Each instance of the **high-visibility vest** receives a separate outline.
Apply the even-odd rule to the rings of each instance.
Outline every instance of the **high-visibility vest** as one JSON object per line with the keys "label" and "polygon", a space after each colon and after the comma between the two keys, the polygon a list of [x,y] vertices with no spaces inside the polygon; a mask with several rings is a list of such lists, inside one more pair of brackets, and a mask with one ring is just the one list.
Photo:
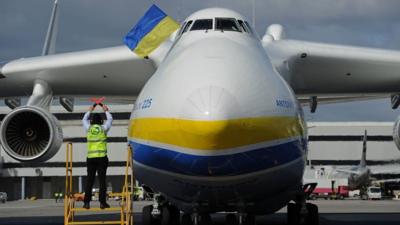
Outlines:
{"label": "high-visibility vest", "polygon": [[94,124],[89,127],[87,134],[87,143],[88,151],[87,158],[96,158],[105,157],[107,154],[107,143],[106,141],[107,137],[105,132],[101,125]]}

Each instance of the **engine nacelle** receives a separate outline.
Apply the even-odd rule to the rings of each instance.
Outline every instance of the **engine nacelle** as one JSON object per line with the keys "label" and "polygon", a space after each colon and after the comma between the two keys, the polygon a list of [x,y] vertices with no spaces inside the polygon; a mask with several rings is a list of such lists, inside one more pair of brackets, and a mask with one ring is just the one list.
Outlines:
{"label": "engine nacelle", "polygon": [[56,154],[62,145],[63,139],[62,129],[56,117],[46,110],[39,107],[31,106],[23,106],[15,109],[6,116],[3,120],[0,129],[0,137],[3,148],[9,156],[20,161],[42,162],[48,160]]}
{"label": "engine nacelle", "polygon": [[394,124],[393,131],[393,135],[392,133],[393,139],[393,140],[395,144],[399,151],[400,149],[400,115],[396,120]]}

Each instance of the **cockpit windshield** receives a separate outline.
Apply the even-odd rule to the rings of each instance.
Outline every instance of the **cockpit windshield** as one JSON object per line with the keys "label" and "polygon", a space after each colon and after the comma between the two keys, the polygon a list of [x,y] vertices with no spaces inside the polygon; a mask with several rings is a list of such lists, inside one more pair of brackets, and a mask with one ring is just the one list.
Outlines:
{"label": "cockpit windshield", "polygon": [[249,23],[246,21],[244,21],[245,24],[249,31],[249,33],[256,35]]}
{"label": "cockpit windshield", "polygon": [[248,22],[240,19],[218,17],[214,19],[207,18],[209,19],[204,19],[190,20],[186,22],[182,25],[181,29],[178,33],[179,37],[183,34],[189,31],[195,31],[202,30],[209,31],[207,30],[223,31],[221,32],[228,31],[232,31],[250,34],[250,36],[254,36],[255,34]]}
{"label": "cockpit windshield", "polygon": [[241,32],[241,30],[238,25],[236,21],[236,19],[232,18],[216,18],[216,30],[227,31],[232,31]]}
{"label": "cockpit windshield", "polygon": [[182,34],[183,33],[187,32],[189,28],[193,21],[189,21],[185,24],[184,25],[184,26],[182,30]]}
{"label": "cockpit windshield", "polygon": [[248,28],[247,28],[245,24],[242,20],[238,20],[238,22],[243,31],[247,33],[251,33]]}
{"label": "cockpit windshield", "polygon": [[209,30],[213,28],[213,20],[211,19],[200,19],[195,21],[191,28],[191,31],[196,30]]}

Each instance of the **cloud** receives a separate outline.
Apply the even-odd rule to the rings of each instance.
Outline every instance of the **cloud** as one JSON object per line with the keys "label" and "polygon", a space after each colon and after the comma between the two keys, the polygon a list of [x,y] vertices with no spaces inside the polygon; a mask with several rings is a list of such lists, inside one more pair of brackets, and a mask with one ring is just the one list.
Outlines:
{"label": "cloud", "polygon": [[[278,23],[284,26],[288,38],[313,41],[377,47],[400,50],[400,15],[397,11],[400,7],[400,1],[394,0],[335,0],[255,0],[256,16],[256,29],[262,36],[269,24]],[[207,1],[189,0],[93,0],[60,0],[59,33],[57,43],[57,52],[64,52],[113,46],[122,44],[122,38],[143,14],[148,7],[154,2],[162,8],[171,16],[181,21],[195,11],[201,9],[209,7],[226,7],[237,11],[250,19],[252,18],[253,0],[248,1],[238,0],[211,0]],[[0,0],[0,7],[0,61],[40,55],[52,6],[52,0]],[[312,115],[314,119],[338,120],[353,119],[376,120],[392,120],[397,113],[391,111],[388,100],[380,100],[369,102],[340,104],[325,106],[319,106],[317,114]],[[359,110],[360,107],[366,109],[370,110]]]}
{"label": "cloud", "polygon": [[[256,8],[256,27],[261,36],[269,24],[278,23],[284,25],[288,38],[338,43],[400,49],[399,41],[400,35],[400,17],[397,10],[400,6],[400,1],[385,0],[385,4],[378,0],[337,0],[303,1],[281,0],[255,0]],[[226,7],[238,11],[248,18],[252,18],[252,1],[234,0],[214,0],[208,1],[186,0],[160,0],[156,1],[142,0],[116,0],[112,1],[100,0],[60,0],[60,28],[57,49],[62,52],[103,47],[120,44],[123,36],[134,24],[151,4],[155,2],[173,17],[182,20],[196,10],[208,7]],[[33,1],[17,0],[1,0],[0,5],[0,21],[2,21],[2,32],[0,33],[1,59],[9,59],[18,56],[31,56],[39,53],[43,42],[52,5],[52,0],[37,0]],[[18,48],[11,42],[17,43],[20,47]]]}

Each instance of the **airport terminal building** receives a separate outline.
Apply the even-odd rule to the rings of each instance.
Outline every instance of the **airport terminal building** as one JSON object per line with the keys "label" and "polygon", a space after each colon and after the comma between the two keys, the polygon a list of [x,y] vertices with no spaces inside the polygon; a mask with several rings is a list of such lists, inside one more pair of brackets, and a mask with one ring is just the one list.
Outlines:
{"label": "airport terminal building", "polygon": [[[361,157],[362,141],[364,130],[368,132],[367,155],[367,164],[372,172],[372,176],[380,180],[400,179],[400,154],[392,140],[393,122],[310,122],[308,125],[309,139],[308,166],[313,168],[324,167],[333,167],[357,165]],[[1,148],[0,155],[0,192],[7,192],[9,200],[23,199],[32,197],[43,198],[52,198],[55,192],[63,192],[65,187],[65,177],[66,143],[73,142],[73,185],[76,192],[83,192],[86,174],[86,136],[81,121],[87,106],[77,106],[74,113],[68,113],[62,107],[54,106],[51,110],[59,120],[63,128],[64,144],[56,155],[47,162],[33,163],[21,163],[11,158]],[[127,142],[128,122],[133,105],[111,105],[111,109],[114,119],[113,125],[109,133],[108,150],[109,164],[107,182],[108,189],[117,192],[121,191],[127,155]],[[0,117],[3,118],[10,110],[4,106],[0,108]]]}

